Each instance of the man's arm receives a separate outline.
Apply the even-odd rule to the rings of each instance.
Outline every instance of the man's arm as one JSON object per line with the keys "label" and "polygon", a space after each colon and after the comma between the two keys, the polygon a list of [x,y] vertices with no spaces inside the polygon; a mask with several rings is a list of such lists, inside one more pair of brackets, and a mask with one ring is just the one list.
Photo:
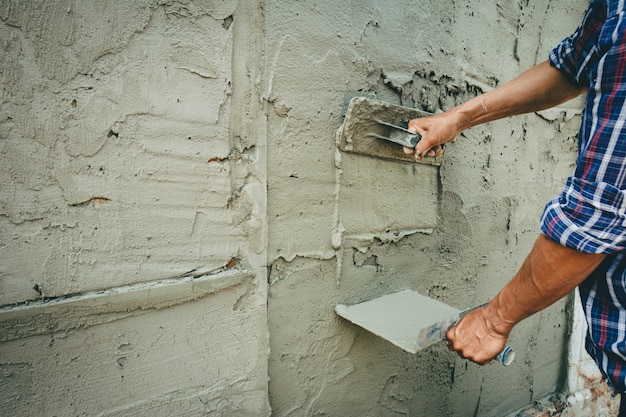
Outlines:
{"label": "man's arm", "polygon": [[583,93],[584,89],[572,84],[555,68],[547,60],[531,68],[506,84],[496,89],[472,99],[446,112],[430,117],[415,119],[409,122],[408,129],[414,133],[418,133],[423,137],[414,149],[404,148],[407,154],[415,154],[417,159],[427,156],[437,156],[441,154],[441,145],[454,140],[463,130],[479,124],[515,115],[546,109],[567,101]]}
{"label": "man's arm", "polygon": [[[463,357],[481,364],[487,363],[503,349],[514,325],[525,318],[549,306],[567,294],[586,278],[600,263],[605,255],[587,254],[564,247],[541,234],[519,271],[511,281],[484,307],[475,310],[466,316],[448,331],[447,336],[451,350],[455,350]],[[442,153],[441,145],[453,140],[465,129],[484,123],[511,116],[549,108],[558,105],[583,93],[584,89],[570,83],[560,72],[546,61],[535,66],[501,87],[477,97],[446,112],[434,116],[410,120],[408,129],[423,136],[414,149],[405,148],[406,153],[414,153],[417,159],[427,156],[438,156]]]}
{"label": "man's arm", "polygon": [[475,310],[466,316],[448,331],[449,348],[457,352],[460,356],[480,364],[488,363],[492,359],[504,348],[510,332],[515,324],[559,300],[589,276],[606,256],[601,254],[586,254],[564,247],[541,234],[530,253],[513,279],[485,306]]}

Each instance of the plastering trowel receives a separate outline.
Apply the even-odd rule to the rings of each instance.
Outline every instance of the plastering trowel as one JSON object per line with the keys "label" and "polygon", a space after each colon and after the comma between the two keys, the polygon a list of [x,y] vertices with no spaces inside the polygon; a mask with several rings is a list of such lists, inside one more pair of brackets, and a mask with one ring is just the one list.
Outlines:
{"label": "plastering trowel", "polygon": [[407,123],[412,119],[428,116],[430,113],[408,107],[396,105],[372,99],[361,97],[353,97],[350,102],[342,125],[339,132],[337,145],[342,151],[392,160],[396,160],[433,165],[441,165],[441,157],[431,158],[425,158],[417,162],[413,155],[406,155],[401,146],[414,147],[421,137],[407,130]]}
{"label": "plastering trowel", "polygon": [[[411,290],[405,290],[392,294],[386,295],[364,302],[352,305],[337,304],[335,310],[338,315],[363,328],[381,337],[408,352],[415,353],[446,339],[446,333],[458,320],[477,307],[464,310],[460,310]],[[496,357],[499,362],[506,366],[510,365],[514,361],[515,353],[513,349],[508,346]]]}

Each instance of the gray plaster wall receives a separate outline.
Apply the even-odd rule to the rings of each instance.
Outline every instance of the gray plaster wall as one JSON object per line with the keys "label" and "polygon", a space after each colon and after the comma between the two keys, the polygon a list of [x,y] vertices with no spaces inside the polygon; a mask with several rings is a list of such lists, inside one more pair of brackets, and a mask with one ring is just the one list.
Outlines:
{"label": "gray plaster wall", "polygon": [[354,303],[408,287],[461,309],[487,301],[513,274],[534,241],[543,204],[557,192],[574,165],[579,102],[554,111],[528,115],[475,128],[447,147],[441,167],[393,161],[341,152],[335,144],[349,98],[361,95],[436,113],[497,86],[546,57],[547,51],[578,24],[587,2],[541,1],[245,1],[39,1],[1,0],[0,9],[0,321],[0,409],[14,416],[82,415],[417,416],[503,416],[563,387],[570,306],[567,299],[520,324],[511,337],[519,359],[510,368],[477,366],[461,360],[439,345],[413,356],[335,316],[335,303]]}
{"label": "gray plaster wall", "polygon": [[0,414],[14,416],[80,416],[267,415],[267,369],[265,163],[265,122],[260,81],[263,76],[264,23],[260,3],[241,1],[16,1],[0,1],[1,100],[0,105],[0,236]]}
{"label": "gray plaster wall", "polygon": [[527,68],[547,58],[548,50],[577,27],[588,2],[464,1],[361,1],[319,2],[267,1],[267,14],[269,290],[270,372],[269,394],[274,416],[350,415],[355,416],[504,416],[560,388],[565,378],[565,353],[568,328],[568,305],[565,300],[516,327],[510,342],[517,351],[517,362],[509,368],[493,365],[480,368],[449,353],[443,343],[413,356],[332,314],[336,303],[352,304],[407,287],[461,309],[488,301],[516,271],[538,234],[538,219],[545,203],[559,191],[574,165],[579,103],[568,103],[569,108],[497,122],[472,129],[446,148],[441,168],[408,164],[337,151],[334,136],[352,96],[365,96],[436,113],[504,83]]}

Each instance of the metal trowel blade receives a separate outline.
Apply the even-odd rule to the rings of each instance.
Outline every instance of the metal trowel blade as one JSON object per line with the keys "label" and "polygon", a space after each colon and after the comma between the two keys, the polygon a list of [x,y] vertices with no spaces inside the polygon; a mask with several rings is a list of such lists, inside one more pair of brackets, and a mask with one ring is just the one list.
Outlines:
{"label": "metal trowel blade", "polygon": [[395,137],[391,135],[389,136],[384,136],[374,133],[368,133],[367,136],[392,142],[396,144],[401,145],[407,147],[414,148],[417,143],[421,137],[419,135],[417,136],[413,135],[413,136],[404,135],[406,136],[397,136]]}
{"label": "metal trowel blade", "polygon": [[[338,304],[335,309],[338,315],[390,342],[408,352],[416,353],[446,339],[446,332],[461,318],[478,307],[460,310],[411,290],[406,290],[353,305]],[[514,350],[507,346],[498,357],[498,361],[506,366],[512,363],[514,359]]]}
{"label": "metal trowel blade", "polygon": [[459,318],[460,310],[411,290],[407,290],[387,295],[353,305],[338,304],[335,309],[336,313],[342,317],[385,339],[408,352],[415,353],[445,339],[445,333]]}

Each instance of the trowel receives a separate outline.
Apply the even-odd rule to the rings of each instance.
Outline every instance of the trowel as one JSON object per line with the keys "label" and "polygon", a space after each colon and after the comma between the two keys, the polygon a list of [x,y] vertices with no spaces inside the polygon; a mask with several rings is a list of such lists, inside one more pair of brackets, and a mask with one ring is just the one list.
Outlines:
{"label": "trowel", "polygon": [[[460,310],[411,290],[405,290],[395,293],[386,295],[353,305],[337,304],[335,310],[338,315],[390,342],[406,351],[414,354],[446,339],[446,332],[461,318],[478,307]],[[495,359],[506,367],[514,361],[515,351],[508,345]]]}
{"label": "trowel", "polygon": [[391,130],[388,136],[384,136],[379,134],[375,132],[368,132],[367,136],[385,140],[407,147],[414,148],[417,144],[421,138],[421,135],[413,133],[408,130],[403,126],[393,124],[379,119],[375,119],[375,122],[380,125],[389,127]]}
{"label": "trowel", "polygon": [[417,162],[413,155],[408,155],[403,152],[402,146],[414,148],[421,136],[407,130],[408,122],[413,119],[432,115],[427,112],[412,108],[363,97],[355,97],[350,100],[343,123],[339,131],[337,147],[342,151],[391,160],[440,166],[442,157],[430,158],[424,158]]}

